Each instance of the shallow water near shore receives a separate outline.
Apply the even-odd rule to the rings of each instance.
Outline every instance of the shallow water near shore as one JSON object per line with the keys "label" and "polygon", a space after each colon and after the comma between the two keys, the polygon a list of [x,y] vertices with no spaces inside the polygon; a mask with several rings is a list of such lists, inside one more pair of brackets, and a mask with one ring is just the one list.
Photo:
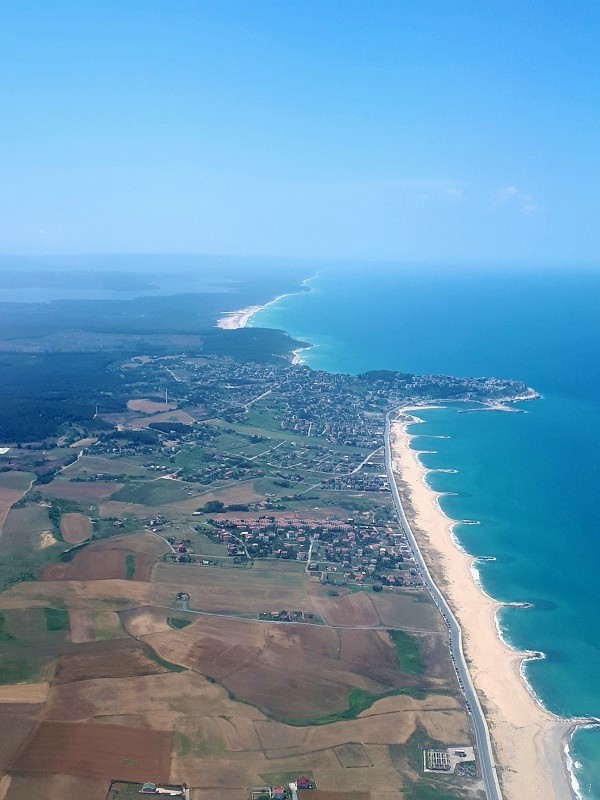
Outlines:
{"label": "shallow water near shore", "polygon": [[[503,637],[518,649],[543,652],[546,658],[528,661],[522,669],[533,692],[549,710],[562,716],[600,717],[600,686],[593,678],[600,673],[600,622],[596,587],[600,558],[600,539],[595,497],[600,479],[600,345],[600,274],[581,270],[537,270],[522,268],[481,271],[356,266],[324,270],[309,282],[312,292],[286,296],[252,318],[251,324],[282,328],[317,345],[301,356],[312,367],[352,373],[385,368],[411,372],[520,378],[543,394],[543,399],[518,405],[525,413],[516,414],[482,411],[466,414],[462,404],[418,412],[425,423],[412,428],[414,449],[432,451],[420,456],[425,467],[436,470],[427,476],[430,487],[444,493],[439,502],[447,516],[467,523],[455,525],[454,534],[468,553],[489,558],[477,563],[477,573],[486,592],[502,601],[531,606],[504,608],[499,621]],[[578,793],[587,800],[600,800],[600,729],[584,728],[575,733],[569,748]]]}

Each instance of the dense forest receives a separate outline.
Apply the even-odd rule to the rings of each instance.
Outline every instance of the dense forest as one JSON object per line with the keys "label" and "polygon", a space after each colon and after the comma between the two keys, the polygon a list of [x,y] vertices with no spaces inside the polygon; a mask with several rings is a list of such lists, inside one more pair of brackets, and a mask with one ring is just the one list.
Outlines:
{"label": "dense forest", "polygon": [[[90,423],[97,404],[105,412],[123,410],[126,400],[125,385],[117,366],[135,354],[169,355],[185,351],[193,354],[228,356],[244,361],[279,362],[301,345],[282,331],[253,328],[226,330],[214,327],[221,313],[269,301],[274,294],[300,290],[305,268],[290,265],[274,270],[237,260],[209,259],[176,257],[172,272],[165,272],[165,257],[91,257],[7,259],[0,283],[0,288],[71,289],[134,291],[160,284],[173,285],[173,294],[105,299],[56,300],[47,302],[0,302],[0,444],[39,440],[56,434],[63,423]],[[197,291],[175,293],[178,288],[193,286]],[[183,344],[174,337],[188,336]]]}
{"label": "dense forest", "polygon": [[53,435],[63,423],[90,423],[93,417],[96,404],[101,403],[105,411],[122,404],[119,398],[122,393],[123,382],[120,373],[113,368],[116,355],[99,353],[88,354],[49,354],[37,355],[0,353],[0,360],[0,442],[5,443],[40,440]]}

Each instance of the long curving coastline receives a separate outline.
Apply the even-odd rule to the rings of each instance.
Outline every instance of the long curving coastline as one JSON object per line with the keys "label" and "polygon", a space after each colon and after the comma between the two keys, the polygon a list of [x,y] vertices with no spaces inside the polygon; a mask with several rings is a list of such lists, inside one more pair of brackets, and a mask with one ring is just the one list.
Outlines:
{"label": "long curving coastline", "polygon": [[499,636],[496,615],[503,605],[486,595],[474,579],[474,559],[457,546],[452,534],[453,521],[442,512],[438,502],[439,495],[426,484],[427,471],[419,461],[418,452],[409,447],[412,437],[407,426],[421,421],[412,413],[420,409],[413,407],[401,409],[401,418],[390,427],[390,444],[394,471],[403,509],[431,575],[451,608],[462,632],[462,642],[468,668],[487,720],[503,797],[507,800],[572,800],[574,794],[563,759],[566,742],[574,722],[556,717],[541,707],[527,688],[521,670],[524,660],[537,655],[514,651]]}
{"label": "long curving coastline", "polygon": [[[279,295],[261,305],[255,305],[229,312],[223,312],[217,323],[217,327],[230,330],[242,328],[247,326],[252,316],[261,311],[275,304],[285,297],[299,292],[287,292]],[[306,290],[310,281],[317,277],[318,273],[302,280],[299,291]]]}
{"label": "long curving coastline", "polygon": [[[451,531],[455,522],[442,512],[438,501],[439,495],[426,484],[427,471],[420,462],[417,451],[411,449],[407,427],[420,421],[414,414],[420,407],[401,408],[404,417],[392,426],[390,437],[394,470],[402,504],[432,576],[441,590],[460,626],[467,666],[485,715],[484,725],[491,736],[488,790],[488,799],[521,800],[579,800],[568,767],[568,743],[574,727],[585,722],[556,717],[541,706],[527,684],[522,667],[526,660],[544,656],[528,652],[517,652],[502,640],[496,614],[505,605],[486,595],[478,582],[476,565],[479,559],[470,556],[460,548]],[[220,327],[244,327],[254,313],[278,301],[283,295],[267,303],[227,314],[219,322]],[[515,410],[505,404],[488,404],[486,410]],[[500,786],[494,786],[494,771],[499,776]],[[511,400],[531,399],[534,395]]]}

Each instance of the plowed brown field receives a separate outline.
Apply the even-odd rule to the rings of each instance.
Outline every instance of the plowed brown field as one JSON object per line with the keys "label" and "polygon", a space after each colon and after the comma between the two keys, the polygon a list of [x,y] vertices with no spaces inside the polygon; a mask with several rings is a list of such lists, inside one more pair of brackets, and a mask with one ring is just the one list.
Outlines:
{"label": "plowed brown field", "polygon": [[365,630],[342,630],[298,624],[272,624],[206,616],[200,616],[197,621],[180,631],[165,630],[165,611],[140,609],[122,612],[121,618],[125,627],[131,634],[142,638],[164,659],[186,666],[216,680],[237,696],[282,719],[303,720],[342,710],[347,707],[349,690],[355,687],[380,695],[389,689],[415,685],[415,678],[402,674],[398,668],[395,650],[385,632]]}
{"label": "plowed brown field", "polygon": [[53,680],[54,685],[105,678],[119,678],[143,675],[160,674],[169,671],[150,659],[143,651],[140,645],[132,642],[129,646],[116,649],[86,652],[63,655],[58,663]]}
{"label": "plowed brown field", "polygon": [[10,782],[5,800],[31,800],[38,798],[45,800],[90,800],[106,800],[110,784],[108,780],[97,780],[67,775],[15,775],[7,777]]}
{"label": "plowed brown field", "polygon": [[37,717],[15,716],[10,716],[0,713],[0,771],[4,771],[7,763],[14,755],[22,744],[35,728],[37,724]]}
{"label": "plowed brown field", "polygon": [[42,722],[34,734],[12,761],[8,771],[26,773],[53,773],[95,778],[108,778],[132,781],[144,781],[167,782],[169,778],[171,747],[171,734],[167,732],[100,724],[75,724],[56,722]]}
{"label": "plowed brown field", "polygon": [[167,544],[158,537],[147,534],[140,534],[133,536],[122,536],[100,541],[94,542],[76,554],[70,563],[48,563],[40,570],[39,577],[46,581],[67,580],[83,581],[126,578],[126,558],[129,554],[134,558],[135,568],[131,580],[136,581],[148,581],[154,564],[168,548]]}

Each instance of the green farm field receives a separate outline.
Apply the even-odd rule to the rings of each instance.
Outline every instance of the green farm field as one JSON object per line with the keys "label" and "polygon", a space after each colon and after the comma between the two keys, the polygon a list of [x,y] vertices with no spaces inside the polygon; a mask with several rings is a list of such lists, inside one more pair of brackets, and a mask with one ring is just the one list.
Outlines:
{"label": "green farm field", "polygon": [[36,478],[35,474],[29,472],[13,471],[8,471],[6,472],[0,472],[0,488],[20,490],[24,491],[28,489],[31,483]]}
{"label": "green farm field", "polygon": [[48,508],[40,504],[29,504],[21,508],[12,508],[9,512],[3,526],[0,541],[0,553],[6,554],[12,553],[21,555],[32,552],[38,552],[41,548],[42,540],[41,536],[43,531],[51,531],[53,527],[48,515]]}
{"label": "green farm field", "polygon": [[111,500],[123,503],[130,503],[156,507],[166,504],[172,504],[184,500],[189,500],[191,496],[201,494],[196,484],[186,483],[179,481],[159,478],[141,483],[132,483],[125,486],[112,496]]}

